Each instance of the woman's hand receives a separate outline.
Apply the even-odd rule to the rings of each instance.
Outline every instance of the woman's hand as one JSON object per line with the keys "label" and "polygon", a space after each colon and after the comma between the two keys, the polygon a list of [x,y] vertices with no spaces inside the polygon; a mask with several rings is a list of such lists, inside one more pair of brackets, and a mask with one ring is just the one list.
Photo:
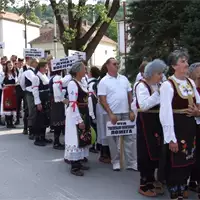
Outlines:
{"label": "woman's hand", "polygon": [[85,129],[85,125],[83,121],[82,123],[79,123],[78,125],[81,130],[84,130]]}
{"label": "woman's hand", "polygon": [[42,105],[40,104],[37,105],[37,110],[40,111],[42,111]]}
{"label": "woman's hand", "polygon": [[191,116],[195,117],[199,117],[200,116],[200,112],[197,106],[195,105],[197,104],[192,104],[194,105],[188,105],[188,108],[186,112],[189,117],[193,117]]}
{"label": "woman's hand", "polygon": [[177,141],[176,143],[175,143],[171,141],[169,144],[169,148],[172,152],[177,153],[179,150]]}
{"label": "woman's hand", "polygon": [[68,105],[69,104],[69,100],[68,99],[64,99],[63,102],[64,104]]}

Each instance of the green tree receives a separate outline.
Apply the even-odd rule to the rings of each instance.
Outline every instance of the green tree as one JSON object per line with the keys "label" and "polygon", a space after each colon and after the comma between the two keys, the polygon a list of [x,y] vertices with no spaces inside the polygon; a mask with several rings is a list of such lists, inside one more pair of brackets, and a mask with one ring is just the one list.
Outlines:
{"label": "green tree", "polygon": [[200,12],[199,14],[200,6],[200,2],[192,0],[188,6],[186,6],[184,14],[181,19],[184,23],[184,28],[182,32],[181,33],[181,39],[180,44],[186,48],[187,48],[190,55],[190,63],[195,62],[199,62],[200,56]]}
{"label": "green tree", "polygon": [[157,58],[159,57],[165,60],[170,52],[176,48],[180,46],[180,41],[181,33],[184,29],[183,20],[185,13],[185,9],[190,3],[190,1],[179,1],[181,0],[173,1],[167,1],[169,0],[161,1],[146,0],[130,3],[129,8],[129,13],[128,21],[130,28],[130,34],[131,38],[130,40],[131,48],[126,68],[127,73],[133,78],[138,71],[139,65],[145,56],[151,59]]}
{"label": "green tree", "polygon": [[108,31],[107,29],[106,36],[107,36],[112,39],[112,40],[117,41],[117,22],[113,19],[110,25],[109,26]]}

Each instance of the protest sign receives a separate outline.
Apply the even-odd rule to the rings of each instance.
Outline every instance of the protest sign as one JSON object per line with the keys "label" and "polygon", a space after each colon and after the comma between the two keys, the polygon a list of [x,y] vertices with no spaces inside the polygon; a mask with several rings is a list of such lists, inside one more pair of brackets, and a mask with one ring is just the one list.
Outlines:
{"label": "protest sign", "polygon": [[0,42],[0,49],[4,49],[5,47],[5,43],[4,42]]}
{"label": "protest sign", "polygon": [[119,121],[114,125],[109,121],[108,123],[107,121],[106,130],[106,135],[109,136],[119,136],[135,134],[136,131],[135,122],[132,122],[128,120],[124,121]]}
{"label": "protest sign", "polygon": [[77,57],[77,61],[84,60],[86,60],[86,53],[84,52],[73,50],[68,50],[68,56],[76,56]]}
{"label": "protest sign", "polygon": [[66,69],[70,69],[74,63],[75,62],[77,61],[76,57],[72,56],[68,56],[70,57],[67,57],[59,59],[55,59],[51,60],[51,69],[52,71],[56,71]]}
{"label": "protest sign", "polygon": [[24,57],[37,58],[44,58],[44,50],[35,48],[31,48],[29,49],[24,49]]}

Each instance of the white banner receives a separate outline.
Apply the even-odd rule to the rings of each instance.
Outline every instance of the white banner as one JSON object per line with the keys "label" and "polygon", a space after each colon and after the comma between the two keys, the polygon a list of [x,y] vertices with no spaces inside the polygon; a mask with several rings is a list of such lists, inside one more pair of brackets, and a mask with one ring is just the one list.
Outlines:
{"label": "white banner", "polygon": [[133,122],[129,121],[131,120],[127,120],[125,121],[119,121],[114,125],[109,121],[108,123],[107,121],[106,130],[106,135],[109,136],[119,136],[135,134],[136,132],[136,128],[135,121]]}
{"label": "white banner", "polygon": [[5,43],[4,42],[0,42],[0,49],[4,49],[5,47]]}
{"label": "white banner", "polygon": [[24,57],[39,58],[44,58],[44,50],[43,49],[31,48],[29,49],[24,49]]}
{"label": "white banner", "polygon": [[84,52],[73,50],[68,50],[68,56],[77,56],[77,61],[82,60],[86,60],[86,53]]}
{"label": "white banner", "polygon": [[66,69],[70,69],[74,63],[74,62],[78,61],[77,60],[75,56],[68,56],[70,57],[66,57],[61,59],[55,59],[51,60],[51,67],[52,71],[56,71]]}

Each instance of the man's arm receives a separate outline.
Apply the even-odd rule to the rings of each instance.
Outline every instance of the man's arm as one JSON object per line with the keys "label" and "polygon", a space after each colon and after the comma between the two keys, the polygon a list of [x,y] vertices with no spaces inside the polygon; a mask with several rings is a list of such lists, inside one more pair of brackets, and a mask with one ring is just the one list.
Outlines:
{"label": "man's arm", "polygon": [[106,97],[106,96],[101,95],[100,97],[99,95],[101,105],[102,105],[104,109],[108,114],[109,115],[113,114],[107,102]]}
{"label": "man's arm", "polygon": [[133,111],[131,109],[131,104],[133,100],[133,96],[131,91],[129,91],[128,94],[128,101],[129,107],[129,111]]}

